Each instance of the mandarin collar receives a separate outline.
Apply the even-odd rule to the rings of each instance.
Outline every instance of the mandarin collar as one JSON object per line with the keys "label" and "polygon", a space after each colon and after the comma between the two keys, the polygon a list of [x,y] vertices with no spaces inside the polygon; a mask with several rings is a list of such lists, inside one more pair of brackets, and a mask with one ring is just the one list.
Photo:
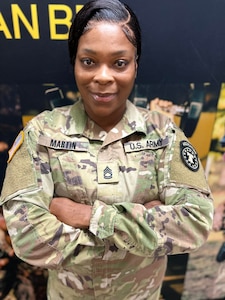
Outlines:
{"label": "mandarin collar", "polygon": [[79,100],[69,108],[67,119],[63,130],[66,135],[81,135],[85,136],[90,139],[104,140],[106,139],[114,137],[113,139],[118,139],[123,138],[136,132],[140,132],[144,134],[147,132],[146,121],[144,115],[134,104],[127,100],[126,106],[126,110],[123,117],[114,128],[113,128],[106,134],[104,130],[91,120],[88,117],[85,111],[84,106],[82,100]]}

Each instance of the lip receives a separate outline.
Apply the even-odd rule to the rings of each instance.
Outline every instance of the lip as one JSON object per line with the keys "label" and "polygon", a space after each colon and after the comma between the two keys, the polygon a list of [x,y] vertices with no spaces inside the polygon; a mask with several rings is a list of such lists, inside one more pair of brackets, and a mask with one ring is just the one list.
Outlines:
{"label": "lip", "polygon": [[116,94],[114,93],[92,93],[92,95],[95,101],[100,102],[104,102],[106,103],[112,101],[115,97]]}

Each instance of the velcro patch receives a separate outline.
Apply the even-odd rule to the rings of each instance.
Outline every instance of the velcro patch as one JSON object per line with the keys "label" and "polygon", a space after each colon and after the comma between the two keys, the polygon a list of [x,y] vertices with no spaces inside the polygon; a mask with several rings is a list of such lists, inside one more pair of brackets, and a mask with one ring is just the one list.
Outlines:
{"label": "velcro patch", "polygon": [[98,173],[98,183],[117,183],[119,180],[119,168],[117,162],[99,162],[97,171]]}
{"label": "velcro patch", "polygon": [[198,171],[199,167],[199,162],[198,155],[196,151],[193,147],[188,141],[184,140],[182,141],[180,141],[180,152],[181,158],[184,164],[191,170],[195,172]]}
{"label": "velcro patch", "polygon": [[21,131],[20,132],[16,138],[12,146],[8,152],[9,156],[8,161],[7,159],[7,163],[9,163],[15,154],[22,144],[24,140],[24,133],[25,132]]}

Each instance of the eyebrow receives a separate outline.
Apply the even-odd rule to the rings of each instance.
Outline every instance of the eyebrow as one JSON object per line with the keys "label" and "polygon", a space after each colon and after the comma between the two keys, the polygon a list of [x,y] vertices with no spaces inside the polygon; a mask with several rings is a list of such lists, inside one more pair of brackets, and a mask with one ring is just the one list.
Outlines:
{"label": "eyebrow", "polygon": [[[127,53],[129,51],[125,50],[119,50],[114,52],[111,54],[116,56],[117,55],[123,55]],[[92,55],[97,54],[97,52],[93,50],[88,48],[81,49],[82,51],[83,52],[89,53],[90,54],[94,54]]]}

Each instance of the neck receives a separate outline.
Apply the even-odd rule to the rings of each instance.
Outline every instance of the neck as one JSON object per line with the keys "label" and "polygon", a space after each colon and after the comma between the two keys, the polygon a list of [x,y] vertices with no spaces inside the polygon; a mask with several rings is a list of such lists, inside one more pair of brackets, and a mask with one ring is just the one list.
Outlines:
{"label": "neck", "polygon": [[121,107],[120,110],[116,111],[114,111],[110,114],[101,114],[103,115],[97,114],[91,114],[86,111],[90,119],[94,122],[105,131],[108,132],[117,125],[120,120],[122,119],[126,109],[126,107],[124,107],[122,111]]}
{"label": "neck", "polygon": [[[114,122],[108,122],[107,120],[103,120],[102,123],[100,120],[94,121],[96,120],[92,120],[100,127],[105,131],[108,132],[116,126],[117,124],[121,119],[120,117],[118,120],[114,120]],[[105,119],[107,119],[106,117]]]}

